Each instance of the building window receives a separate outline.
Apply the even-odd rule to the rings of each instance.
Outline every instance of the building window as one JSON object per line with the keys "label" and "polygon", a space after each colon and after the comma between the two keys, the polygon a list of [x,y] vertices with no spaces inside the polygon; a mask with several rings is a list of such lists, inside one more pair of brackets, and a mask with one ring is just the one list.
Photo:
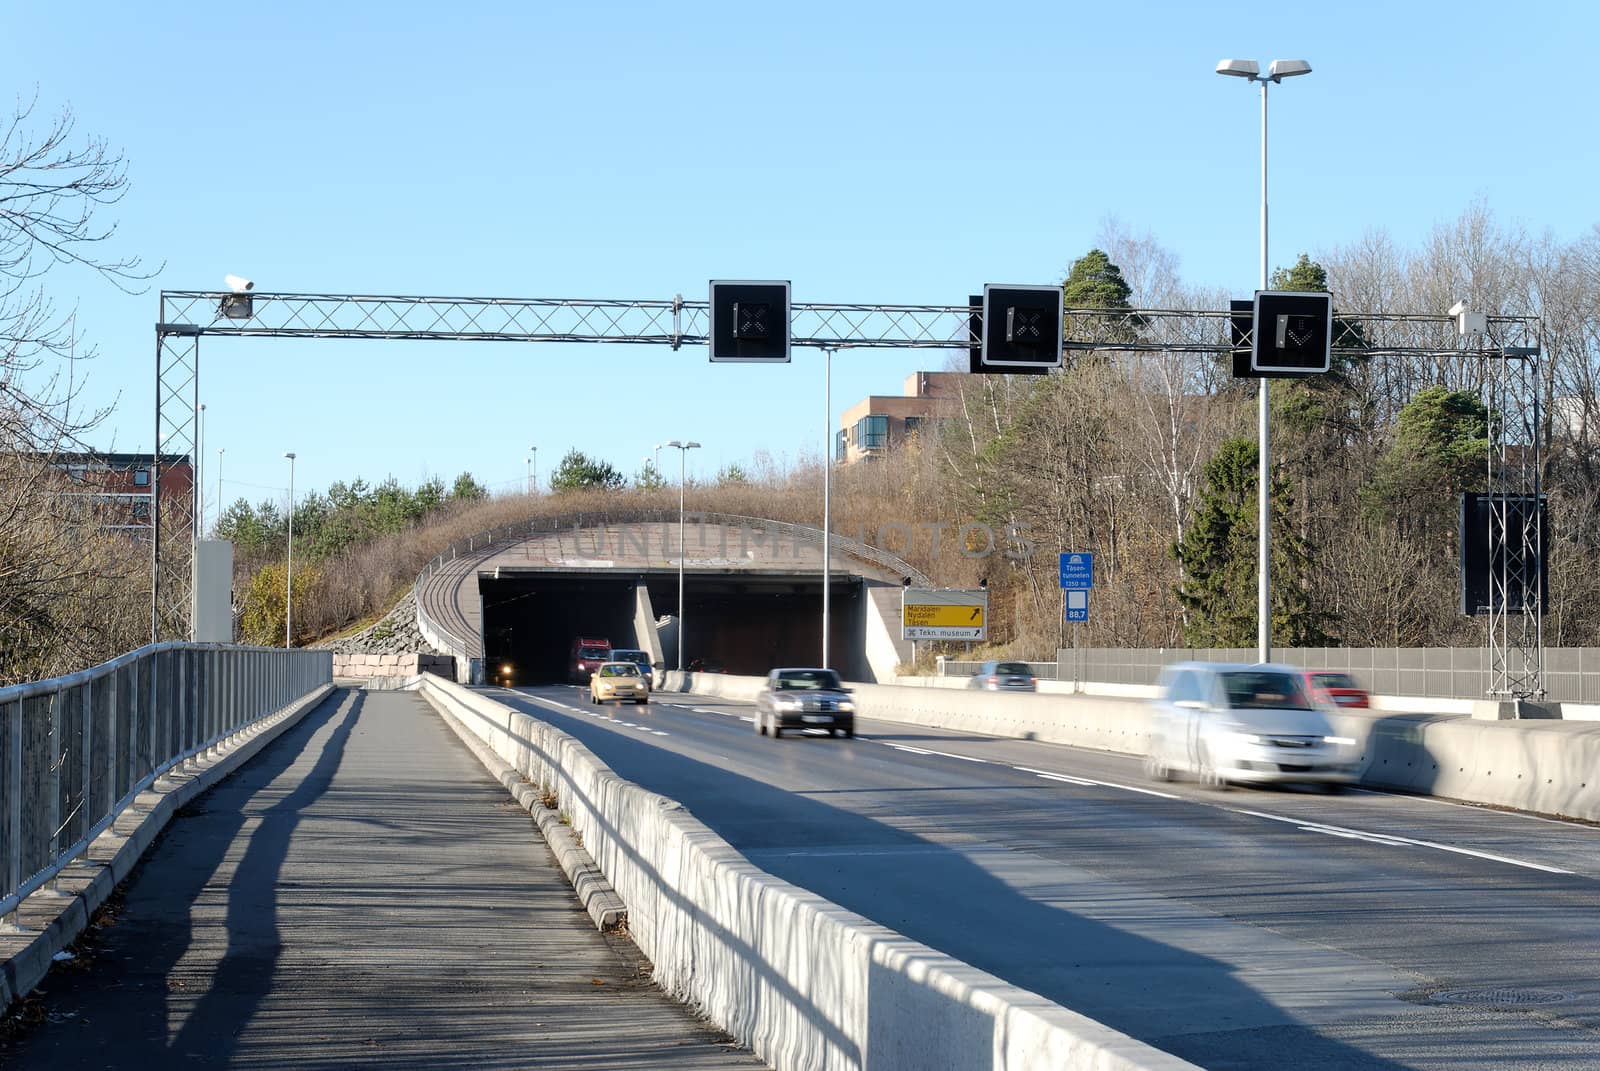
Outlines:
{"label": "building window", "polygon": [[908,416],[904,418],[904,429],[905,433],[908,437],[917,433],[920,427],[923,418],[919,416]]}
{"label": "building window", "polygon": [[150,505],[148,501],[140,501],[133,504],[133,516],[136,522],[150,522]]}
{"label": "building window", "polygon": [[140,468],[133,473],[133,482],[135,486],[147,486],[150,484],[151,476],[149,469]]}
{"label": "building window", "polygon": [[862,418],[855,426],[857,445],[862,449],[880,449],[888,446],[888,415],[874,414]]}
{"label": "building window", "polygon": [[845,463],[848,459],[848,436],[846,430],[841,429],[836,434],[835,459],[836,463]]}

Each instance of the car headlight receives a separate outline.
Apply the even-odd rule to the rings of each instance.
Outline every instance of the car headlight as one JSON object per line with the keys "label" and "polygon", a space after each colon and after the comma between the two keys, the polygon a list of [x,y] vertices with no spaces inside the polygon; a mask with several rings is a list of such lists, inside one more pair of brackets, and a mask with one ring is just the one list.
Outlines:
{"label": "car headlight", "polygon": [[1237,732],[1231,732],[1227,734],[1229,739],[1237,743],[1254,745],[1258,745],[1264,743],[1264,738],[1257,734]]}
{"label": "car headlight", "polygon": [[775,700],[774,704],[776,709],[788,711],[797,711],[802,709],[803,705],[802,701],[796,698],[788,697],[782,697]]}
{"label": "car headlight", "polygon": [[1325,743],[1336,745],[1354,746],[1357,742],[1353,738],[1338,736],[1328,736],[1323,738]]}
{"label": "car headlight", "polygon": [[843,700],[838,703],[838,710],[842,712],[854,712],[854,703],[848,700]]}

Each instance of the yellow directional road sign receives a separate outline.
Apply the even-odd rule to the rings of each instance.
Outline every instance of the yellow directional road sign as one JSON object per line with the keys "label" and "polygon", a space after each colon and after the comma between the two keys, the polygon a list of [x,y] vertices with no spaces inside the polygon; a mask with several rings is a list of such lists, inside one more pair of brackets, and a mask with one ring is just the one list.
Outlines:
{"label": "yellow directional road sign", "polygon": [[986,640],[987,590],[904,588],[902,604],[902,637],[909,640],[928,639]]}
{"label": "yellow directional road sign", "polygon": [[964,606],[913,604],[903,607],[903,625],[924,627],[984,627],[985,608],[981,606]]}

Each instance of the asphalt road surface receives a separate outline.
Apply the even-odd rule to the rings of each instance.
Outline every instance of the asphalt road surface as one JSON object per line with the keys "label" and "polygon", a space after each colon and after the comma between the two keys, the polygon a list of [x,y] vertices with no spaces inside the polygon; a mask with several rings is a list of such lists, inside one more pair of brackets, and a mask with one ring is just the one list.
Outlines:
{"label": "asphalt road surface", "polygon": [[776,740],[755,733],[749,703],[667,695],[645,707],[588,705],[586,689],[551,686],[492,693],[574,734],[620,775],[677,800],[765,870],[975,966],[1208,1068],[1600,1069],[1600,828],[1527,815],[1373,791],[1214,790],[1144,780],[1138,759],[1039,743],[967,735],[860,718],[855,741],[805,734]]}

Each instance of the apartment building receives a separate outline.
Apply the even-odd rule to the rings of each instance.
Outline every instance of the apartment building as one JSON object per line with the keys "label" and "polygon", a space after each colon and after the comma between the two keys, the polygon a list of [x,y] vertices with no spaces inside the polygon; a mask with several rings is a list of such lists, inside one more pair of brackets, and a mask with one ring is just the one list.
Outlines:
{"label": "apartment building", "polygon": [[[42,459],[66,476],[62,495],[81,497],[86,507],[85,512],[99,519],[100,527],[140,534],[151,529],[155,457],[149,454],[76,452],[50,455]],[[193,468],[189,456],[184,454],[161,454],[160,488],[163,507],[163,526],[188,523],[189,498],[194,488]]]}
{"label": "apartment building", "polygon": [[882,456],[899,447],[934,421],[942,417],[957,394],[961,380],[969,377],[962,373],[940,372],[916,372],[906,378],[903,393],[897,396],[868,396],[843,411],[835,440],[835,461],[839,464],[849,464]]}

